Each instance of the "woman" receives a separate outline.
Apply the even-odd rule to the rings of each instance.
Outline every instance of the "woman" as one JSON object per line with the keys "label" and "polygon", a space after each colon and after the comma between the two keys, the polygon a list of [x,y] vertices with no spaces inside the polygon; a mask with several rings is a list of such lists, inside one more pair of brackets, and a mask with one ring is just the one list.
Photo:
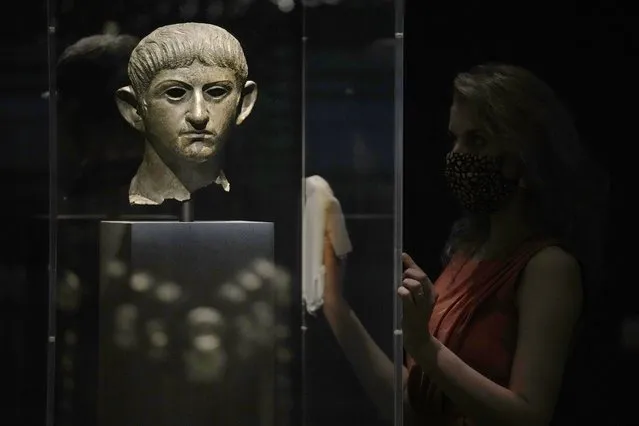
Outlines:
{"label": "woman", "polygon": [[[606,182],[586,159],[569,115],[548,86],[523,68],[497,64],[477,67],[456,77],[449,126],[452,143],[444,171],[449,187],[464,209],[464,216],[454,225],[445,250],[445,268],[434,284],[408,254],[403,254],[404,276],[398,291],[404,310],[402,329],[407,359],[403,376],[405,391],[405,418],[408,424],[436,426],[445,425],[549,425],[562,383],[562,375],[584,307],[585,283],[599,279],[602,219]],[[393,368],[389,359],[378,349],[342,296],[339,287],[339,267],[328,243],[325,252],[327,274],[324,314],[366,390],[386,418],[392,418]]]}

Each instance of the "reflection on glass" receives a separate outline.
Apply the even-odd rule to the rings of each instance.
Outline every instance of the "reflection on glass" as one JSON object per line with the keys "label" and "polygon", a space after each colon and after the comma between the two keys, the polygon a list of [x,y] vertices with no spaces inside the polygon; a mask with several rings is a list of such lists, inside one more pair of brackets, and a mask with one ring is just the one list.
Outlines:
{"label": "reflection on glass", "polygon": [[146,272],[136,272],[132,274],[130,281],[130,285],[133,290],[140,293],[145,292],[150,290],[153,285],[153,277]]}
{"label": "reflection on glass", "polygon": [[72,311],[76,310],[81,302],[81,284],[78,275],[71,271],[65,271],[58,281],[58,291],[57,296],[58,308],[63,311]]}
{"label": "reflection on glass", "polygon": [[180,286],[173,282],[168,282],[161,283],[156,287],[155,294],[156,298],[161,301],[168,304],[174,302],[178,300],[182,294],[182,290]]}
{"label": "reflection on glass", "polygon": [[114,315],[114,320],[115,324],[114,329],[114,337],[116,345],[122,349],[129,349],[134,348],[137,344],[137,329],[138,311],[137,307],[131,304],[125,304],[118,307]]}
{"label": "reflection on glass", "polygon": [[[265,259],[256,259],[234,273],[233,278],[217,284],[214,278],[210,278],[209,291],[196,292],[196,282],[177,282],[147,271],[137,270],[128,275],[112,274],[114,262],[106,262],[107,283],[104,289],[103,313],[111,316],[113,346],[102,340],[103,380],[100,397],[102,406],[100,419],[102,425],[120,424],[125,418],[132,422],[146,422],[156,418],[148,412],[152,400],[159,404],[173,403],[162,412],[163,422],[188,414],[201,419],[192,424],[216,423],[229,416],[239,416],[245,401],[255,401],[257,411],[244,411],[243,418],[252,425],[261,416],[270,416],[275,381],[284,386],[290,386],[285,376],[274,376],[273,367],[275,361],[287,366],[293,359],[291,351],[280,343],[290,338],[290,327],[277,321],[276,313],[284,296],[290,293],[290,274]],[[196,398],[204,404],[187,403],[183,398]],[[135,404],[124,412],[127,400]],[[181,389],[182,396],[175,394],[175,389]],[[211,404],[217,407],[214,413],[210,411]],[[251,392],[245,387],[251,383]]]}

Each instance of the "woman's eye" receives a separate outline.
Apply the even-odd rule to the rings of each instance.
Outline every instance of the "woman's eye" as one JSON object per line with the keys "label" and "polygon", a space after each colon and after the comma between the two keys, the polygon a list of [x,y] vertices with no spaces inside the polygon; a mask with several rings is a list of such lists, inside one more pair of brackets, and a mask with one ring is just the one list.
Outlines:
{"label": "woman's eye", "polygon": [[179,99],[183,97],[186,93],[185,89],[175,87],[177,88],[172,88],[168,89],[165,93],[169,98],[174,99]]}
{"label": "woman's eye", "polygon": [[207,94],[214,98],[218,98],[222,97],[227,94],[228,90],[223,87],[217,86],[211,88],[207,90]]}
{"label": "woman's eye", "polygon": [[477,147],[481,147],[485,145],[486,144],[486,140],[483,137],[479,136],[474,136],[471,140],[472,144]]}

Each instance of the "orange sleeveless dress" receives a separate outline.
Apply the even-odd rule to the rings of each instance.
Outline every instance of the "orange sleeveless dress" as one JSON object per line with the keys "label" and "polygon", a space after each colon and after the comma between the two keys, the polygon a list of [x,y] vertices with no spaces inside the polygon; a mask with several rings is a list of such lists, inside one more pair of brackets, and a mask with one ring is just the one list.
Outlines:
{"label": "orange sleeveless dress", "polygon": [[[509,386],[510,372],[516,346],[518,319],[516,300],[517,285],[521,274],[530,259],[543,248],[558,244],[553,240],[536,238],[527,240],[505,259],[476,261],[463,255],[454,256],[434,284],[439,296],[429,323],[429,329],[432,335],[474,369],[493,381],[503,386]],[[422,373],[422,369],[408,355],[407,364],[409,375],[407,387],[409,401],[418,426],[470,426],[474,423],[458,411],[452,402]]]}

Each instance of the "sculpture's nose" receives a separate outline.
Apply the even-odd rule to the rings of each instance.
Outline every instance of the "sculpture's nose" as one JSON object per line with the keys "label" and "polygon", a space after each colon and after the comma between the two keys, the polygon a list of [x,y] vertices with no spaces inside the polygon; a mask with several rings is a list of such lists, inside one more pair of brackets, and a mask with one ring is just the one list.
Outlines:
{"label": "sculpture's nose", "polygon": [[187,121],[196,129],[205,129],[209,119],[208,110],[202,93],[196,92],[192,99],[191,104],[186,116]]}

